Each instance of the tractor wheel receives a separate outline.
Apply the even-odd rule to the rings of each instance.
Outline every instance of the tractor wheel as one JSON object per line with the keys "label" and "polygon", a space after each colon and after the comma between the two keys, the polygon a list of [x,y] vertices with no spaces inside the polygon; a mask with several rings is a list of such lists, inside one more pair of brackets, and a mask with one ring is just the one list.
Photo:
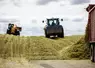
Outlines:
{"label": "tractor wheel", "polygon": [[62,31],[58,36],[58,37],[63,38],[64,38],[64,32],[62,27]]}
{"label": "tractor wheel", "polygon": [[48,35],[46,29],[45,32],[45,36],[46,38],[50,38],[50,35]]}
{"label": "tractor wheel", "polygon": [[7,29],[7,32],[5,33],[10,34],[10,30]]}
{"label": "tractor wheel", "polygon": [[18,31],[17,30],[17,35],[20,36],[20,32]]}
{"label": "tractor wheel", "polygon": [[46,35],[46,38],[50,38],[50,36],[48,35]]}
{"label": "tractor wheel", "polygon": [[64,33],[62,32],[60,37],[63,38],[64,38]]}
{"label": "tractor wheel", "polygon": [[20,36],[20,31],[15,31],[15,33],[14,35],[18,36],[16,35]]}
{"label": "tractor wheel", "polygon": [[93,44],[91,44],[90,53],[91,61],[94,62],[95,62],[95,45]]}

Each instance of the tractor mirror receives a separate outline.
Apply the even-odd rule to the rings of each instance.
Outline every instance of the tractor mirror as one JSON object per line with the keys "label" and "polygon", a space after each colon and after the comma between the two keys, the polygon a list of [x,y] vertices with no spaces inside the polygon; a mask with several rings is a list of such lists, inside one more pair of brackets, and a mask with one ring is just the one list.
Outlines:
{"label": "tractor mirror", "polygon": [[63,19],[60,20],[63,21]]}
{"label": "tractor mirror", "polygon": [[44,20],[41,22],[44,23]]}

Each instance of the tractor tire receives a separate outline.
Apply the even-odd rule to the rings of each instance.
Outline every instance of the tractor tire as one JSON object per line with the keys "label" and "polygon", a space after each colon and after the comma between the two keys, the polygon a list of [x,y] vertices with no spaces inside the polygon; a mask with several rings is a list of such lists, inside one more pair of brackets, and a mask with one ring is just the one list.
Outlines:
{"label": "tractor tire", "polygon": [[62,32],[60,36],[62,38],[64,38],[64,33]]}
{"label": "tractor tire", "polygon": [[16,35],[20,36],[20,32],[19,31],[15,31],[15,33],[14,35],[18,36]]}
{"label": "tractor tire", "polygon": [[64,38],[64,32],[62,27],[62,31],[59,35],[58,33],[58,37],[63,38]]}
{"label": "tractor tire", "polygon": [[9,32],[11,31],[7,29],[7,33],[6,31],[7,34],[12,34]]}
{"label": "tractor tire", "polygon": [[46,29],[45,32],[45,36],[46,38],[50,38],[50,35],[48,35]]}
{"label": "tractor tire", "polygon": [[20,36],[20,32],[18,30],[16,35]]}
{"label": "tractor tire", "polygon": [[93,44],[91,44],[90,51],[90,57],[92,62],[95,62],[95,45]]}
{"label": "tractor tire", "polygon": [[46,35],[46,38],[50,38],[50,36],[48,35]]}

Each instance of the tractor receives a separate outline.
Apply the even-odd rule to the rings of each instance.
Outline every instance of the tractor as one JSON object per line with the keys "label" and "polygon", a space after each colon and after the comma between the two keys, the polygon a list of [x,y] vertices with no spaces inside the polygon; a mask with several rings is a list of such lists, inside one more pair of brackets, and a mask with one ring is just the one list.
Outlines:
{"label": "tractor", "polygon": [[17,27],[17,25],[9,23],[8,26],[7,33],[6,31],[7,34],[20,35],[20,31],[23,29],[21,27]]}
{"label": "tractor", "polygon": [[[59,18],[49,18],[51,19],[46,19],[46,24],[44,28],[45,36],[46,38],[50,38],[50,36],[57,37],[55,36],[62,38],[64,38],[64,30],[62,25],[60,25],[60,20]],[[64,20],[62,19],[61,19],[62,22]],[[44,20],[43,23],[45,22]]]}

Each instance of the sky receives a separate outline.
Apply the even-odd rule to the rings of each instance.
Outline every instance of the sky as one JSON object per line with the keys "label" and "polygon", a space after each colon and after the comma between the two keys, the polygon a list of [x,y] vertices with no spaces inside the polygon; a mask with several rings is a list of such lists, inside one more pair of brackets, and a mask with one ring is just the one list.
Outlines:
{"label": "sky", "polygon": [[0,0],[0,34],[5,34],[6,32],[8,23],[13,23],[17,24],[17,25],[22,27],[21,35],[28,36],[40,36],[44,35],[44,31],[43,29],[46,24],[47,23],[42,23],[42,20],[46,20],[46,18],[52,18],[52,17],[56,18],[56,17],[64,20],[62,21],[64,22],[60,22],[60,23],[63,27],[65,32],[65,36],[72,35],[83,35],[85,33],[85,29],[87,22],[88,14],[86,10],[86,7],[91,3],[95,3],[95,0]]}

